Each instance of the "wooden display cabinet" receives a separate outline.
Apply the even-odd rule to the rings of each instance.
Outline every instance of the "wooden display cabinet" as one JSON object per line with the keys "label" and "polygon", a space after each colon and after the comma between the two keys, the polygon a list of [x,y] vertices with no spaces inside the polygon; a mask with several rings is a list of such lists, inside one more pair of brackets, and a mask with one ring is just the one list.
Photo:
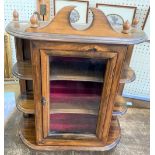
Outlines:
{"label": "wooden display cabinet", "polygon": [[23,142],[31,148],[39,150],[99,150],[103,151],[111,149],[117,145],[120,139],[120,128],[117,116],[123,115],[127,110],[124,98],[118,95],[118,89],[120,83],[132,82],[135,78],[134,72],[126,63],[126,53],[132,52],[129,45],[137,44],[146,40],[146,37],[144,33],[129,25],[128,23],[124,23],[123,29],[121,29],[117,32],[112,29],[108,21],[102,12],[97,9],[91,9],[94,15],[94,19],[92,25],[87,29],[83,31],[79,31],[72,28],[68,20],[71,11],[75,7],[66,7],[62,9],[50,23],[42,22],[38,22],[37,17],[33,14],[29,23],[18,21],[18,13],[14,11],[14,20],[6,27],[6,31],[15,37],[15,41],[17,57],[17,62],[13,68],[13,75],[19,79],[21,94],[17,102],[17,108],[25,114],[28,114],[28,117],[23,117],[20,124],[20,130],[19,134]]}

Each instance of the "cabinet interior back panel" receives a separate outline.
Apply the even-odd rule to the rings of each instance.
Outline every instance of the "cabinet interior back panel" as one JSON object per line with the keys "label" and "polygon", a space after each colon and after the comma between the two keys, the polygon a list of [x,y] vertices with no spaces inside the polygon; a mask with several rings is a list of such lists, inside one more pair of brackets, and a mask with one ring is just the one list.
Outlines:
{"label": "cabinet interior back panel", "polygon": [[[129,84],[126,84],[123,93],[124,96],[136,98],[138,99],[149,100],[149,96],[150,82],[149,73],[150,75],[149,66],[150,44],[148,43],[141,43],[143,44],[136,45],[134,48],[133,54],[130,65],[135,71],[136,73],[136,77],[137,77],[135,81]],[[5,18],[4,16],[5,22],[5,27],[12,19],[12,13],[15,8],[19,13],[19,19],[22,20],[29,20],[33,12],[37,10],[37,1],[35,0],[4,0],[4,12]],[[137,7],[136,14],[136,16],[139,20],[138,28],[140,28],[143,26],[144,22],[149,6],[149,0],[90,0],[89,2],[89,6],[91,7],[95,7],[97,3],[101,3],[117,5],[122,5],[133,6]],[[12,36],[11,39],[11,46],[13,54],[13,63],[17,62],[16,61],[14,42],[14,40]],[[53,6],[53,0],[50,0],[51,9],[50,11],[50,15],[53,16],[54,10],[53,12],[54,7]]]}

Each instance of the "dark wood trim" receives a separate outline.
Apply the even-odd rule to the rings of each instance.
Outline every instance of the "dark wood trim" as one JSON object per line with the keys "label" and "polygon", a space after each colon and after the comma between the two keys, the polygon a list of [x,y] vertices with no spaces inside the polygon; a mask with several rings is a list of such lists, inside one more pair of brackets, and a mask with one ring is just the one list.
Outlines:
{"label": "dark wood trim", "polygon": [[[86,16],[86,23],[88,23],[88,19],[89,9],[89,1],[77,0],[63,0],[66,1],[74,1],[78,2],[87,3]],[[56,7],[55,9],[56,5],[56,0],[53,0],[54,8],[54,17],[56,14]]]}
{"label": "dark wood trim", "polygon": [[[83,51],[87,52],[91,50],[92,49],[96,49],[96,51],[103,51],[101,52],[106,53],[108,51],[112,51],[112,53],[111,54],[116,52],[116,51],[120,52],[119,51],[122,47],[121,45],[114,45],[110,46],[112,45],[100,44],[92,44],[78,43],[78,44],[73,42],[69,43],[71,42],[58,42],[42,41],[35,41],[33,42],[35,47],[40,47],[40,49],[44,49],[45,45],[46,46],[46,50],[63,51],[61,50],[72,51]],[[123,47],[127,47],[128,46],[123,45]],[[113,55],[112,56],[112,57],[116,55],[115,54]]]}
{"label": "dark wood trim", "polygon": [[132,23],[134,18],[135,18],[136,12],[137,7],[124,5],[115,5],[103,3],[96,3],[96,7],[97,9],[99,5],[110,6],[114,7],[127,8],[133,8],[134,10],[133,18],[132,19]]}
{"label": "dark wood trim", "polygon": [[50,117],[49,119],[50,113],[50,104],[49,93],[50,95],[49,90],[50,90],[49,85],[49,58],[47,54],[46,55],[46,51],[42,50],[40,50],[41,58],[41,79],[42,83],[41,81],[42,87],[42,95],[45,99],[46,100],[46,104],[42,106],[43,110],[43,135],[45,139],[48,135],[49,131]]}
{"label": "dark wood trim", "polygon": [[[125,62],[123,65],[124,68],[126,64],[127,67],[128,65],[129,67],[130,63],[133,51],[134,46],[133,45],[129,45],[127,48],[127,50],[124,62]],[[120,84],[118,90],[119,88],[118,94],[122,95],[125,84],[126,83],[122,83]]]}
{"label": "dark wood trim", "polygon": [[33,79],[35,79],[33,83],[34,96],[35,108],[35,126],[37,130],[36,131],[36,142],[37,144],[41,143],[43,135],[42,126],[42,112],[41,97],[42,93],[41,95],[41,70],[40,66],[41,62],[40,57],[40,52],[38,48],[34,46],[33,42],[31,41],[30,43],[31,51],[34,51],[31,53],[31,57],[33,61],[32,62],[32,75]]}
{"label": "dark wood trim", "polygon": [[[97,128],[96,132],[98,137],[104,141],[105,144],[107,140],[105,135],[104,137],[102,134],[102,133],[104,129],[103,127],[105,123],[106,119],[106,115],[108,115],[108,113],[112,113],[112,111],[108,111],[107,113],[107,110],[108,104],[112,104],[108,102],[109,99],[111,95],[108,94],[110,94],[111,86],[112,88],[113,73],[116,63],[117,56],[115,56],[115,57],[108,60],[107,66],[106,70],[105,79],[103,90],[104,90],[101,98],[101,102],[99,112],[98,121]],[[104,132],[106,132],[105,134],[107,135],[107,131]]]}
{"label": "dark wood trim", "polygon": [[[17,62],[23,61],[24,60],[23,51],[23,40],[19,38],[16,37],[14,38],[15,42],[16,52],[16,56]],[[24,80],[19,80],[20,88],[21,95],[22,94],[26,92],[26,81]]]}
{"label": "dark wood trim", "polygon": [[16,53],[16,57],[17,61],[23,61],[24,57],[23,59],[24,55],[23,57],[23,40],[19,38],[15,37],[14,39],[15,41]]}
{"label": "dark wood trim", "polygon": [[62,50],[63,51],[48,50],[45,52],[49,55],[56,56],[64,56],[64,52],[65,54],[66,58],[67,56],[69,57],[73,56],[76,57],[89,58],[102,59],[106,59],[115,57],[117,54],[113,52],[105,51],[107,52],[103,51],[94,51],[92,50],[91,52],[91,47],[89,51],[89,49],[86,51],[85,52],[81,51],[75,51],[77,50],[72,51]]}
{"label": "dark wood trim", "polygon": [[107,140],[109,131],[109,127],[111,126],[109,126],[111,121],[112,115],[113,106],[114,106],[113,102],[116,95],[116,92],[119,85],[119,81],[121,72],[122,66],[126,52],[127,48],[122,46],[122,47],[119,51],[118,55],[117,56],[116,64],[115,65],[115,69],[112,75],[110,76],[113,76],[112,81],[112,86],[110,90],[110,94],[111,94],[108,100],[108,102],[107,109],[105,109],[109,112],[106,113],[105,121],[102,127],[104,128],[100,130],[102,130],[102,137]]}

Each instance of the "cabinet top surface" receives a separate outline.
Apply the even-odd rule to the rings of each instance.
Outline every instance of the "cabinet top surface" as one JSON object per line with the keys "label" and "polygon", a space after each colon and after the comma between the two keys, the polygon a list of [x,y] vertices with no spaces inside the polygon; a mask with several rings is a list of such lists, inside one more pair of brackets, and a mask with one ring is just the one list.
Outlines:
{"label": "cabinet top surface", "polygon": [[[58,12],[56,16],[49,22],[40,22],[42,21],[36,22],[35,18],[31,20],[31,23],[22,21],[22,22],[17,21],[13,21],[8,24],[6,28],[6,31],[10,34],[16,37],[26,39],[34,40],[53,41],[73,42],[84,43],[94,43],[115,44],[123,44],[127,45],[132,44],[137,44],[143,42],[147,40],[147,38],[146,34],[142,31],[135,28],[131,26],[127,33],[123,33],[123,28],[121,27],[114,30],[105,16],[103,12],[98,9],[92,8],[94,9],[90,8],[93,14],[93,20],[90,26],[86,29],[81,31],[74,28],[72,26],[69,20],[70,12],[75,8],[70,6],[64,8]],[[35,24],[34,28],[33,24]]]}

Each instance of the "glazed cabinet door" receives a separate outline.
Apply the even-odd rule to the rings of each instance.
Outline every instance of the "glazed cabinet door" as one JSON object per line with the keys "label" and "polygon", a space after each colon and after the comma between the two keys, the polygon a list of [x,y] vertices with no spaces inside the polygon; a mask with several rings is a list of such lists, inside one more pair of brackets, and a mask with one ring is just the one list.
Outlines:
{"label": "glazed cabinet door", "polygon": [[102,146],[106,143],[103,134],[103,126],[105,121],[106,111],[106,106],[108,103],[112,81],[114,68],[116,63],[117,54],[116,53],[105,51],[107,52],[97,51],[97,52],[93,50],[85,52],[81,51],[67,51],[41,50],[41,72],[42,94],[41,101],[42,105],[42,109],[43,141],[43,145],[62,145],[97,146]]}

